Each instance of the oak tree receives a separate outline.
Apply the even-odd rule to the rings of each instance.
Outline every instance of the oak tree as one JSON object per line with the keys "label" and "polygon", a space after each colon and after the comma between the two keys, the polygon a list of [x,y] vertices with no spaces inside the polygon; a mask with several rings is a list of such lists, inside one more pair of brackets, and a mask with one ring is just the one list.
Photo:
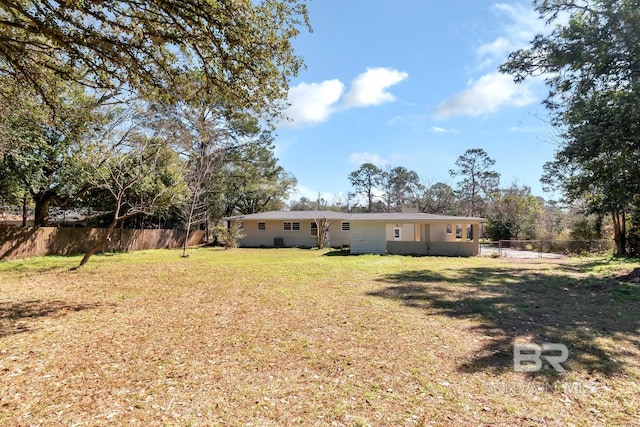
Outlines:
{"label": "oak tree", "polygon": [[27,88],[34,88],[46,99],[52,95],[51,84],[56,79],[79,82],[90,87],[132,91],[145,98],[161,99],[166,102],[189,99],[205,99],[208,103],[225,102],[267,117],[277,115],[286,96],[289,78],[296,75],[302,64],[302,59],[294,52],[292,41],[299,33],[301,27],[308,26],[305,0],[154,0],[80,1],[58,0],[7,0],[0,2],[0,74],[11,76]]}

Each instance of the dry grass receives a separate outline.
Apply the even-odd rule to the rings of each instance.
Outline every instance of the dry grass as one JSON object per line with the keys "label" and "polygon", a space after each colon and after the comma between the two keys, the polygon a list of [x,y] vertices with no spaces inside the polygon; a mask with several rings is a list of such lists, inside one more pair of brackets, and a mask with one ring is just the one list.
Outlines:
{"label": "dry grass", "polygon": [[[535,260],[342,256],[332,251],[199,249],[183,260],[177,251],[153,251],[95,257],[83,270],[69,271],[78,258],[44,258],[0,264],[0,425],[347,425],[639,425],[640,291],[638,283],[614,280],[640,264],[604,259]],[[534,374],[513,372],[512,347],[515,342],[565,342],[571,353],[563,375],[547,370]]]}

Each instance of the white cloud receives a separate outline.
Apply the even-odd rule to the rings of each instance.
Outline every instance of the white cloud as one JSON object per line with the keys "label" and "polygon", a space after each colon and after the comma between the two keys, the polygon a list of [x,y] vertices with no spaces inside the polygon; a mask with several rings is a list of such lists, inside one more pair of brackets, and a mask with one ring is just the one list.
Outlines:
{"label": "white cloud", "polygon": [[387,91],[388,88],[397,84],[408,78],[408,74],[391,68],[368,68],[367,71],[359,75],[352,81],[350,91],[345,95],[344,104],[344,108],[372,106],[394,101],[395,97]]}
{"label": "white cloud", "polygon": [[494,40],[480,45],[475,51],[479,61],[478,69],[497,68],[507,57],[509,53],[518,49],[526,47],[536,34],[543,32],[545,29],[544,21],[539,19],[537,13],[529,6],[522,4],[513,4],[499,3],[492,6],[493,11],[499,16],[503,23],[500,29],[501,34]]}
{"label": "white cloud", "polygon": [[529,3],[517,3],[513,4],[503,3],[498,3],[493,6],[495,12],[506,17],[505,21],[504,30],[509,40],[518,47],[524,46],[530,42],[536,34],[543,33],[551,29],[546,25],[545,20],[539,18],[539,14],[533,9]]}
{"label": "white cloud", "polygon": [[497,111],[499,108],[507,106],[520,107],[531,104],[537,100],[530,88],[530,84],[526,82],[518,85],[514,83],[512,77],[498,72],[494,72],[483,76],[475,82],[470,82],[468,89],[442,102],[436,109],[436,118],[442,119],[455,116],[470,116],[474,117],[481,116]]}
{"label": "white cloud", "polygon": [[410,115],[403,115],[395,116],[387,122],[389,126],[403,125],[407,125],[415,127],[419,127],[430,120],[431,120],[431,116],[427,114],[422,114],[416,115],[415,113]]}
{"label": "white cloud", "polygon": [[485,68],[485,65],[491,64],[496,58],[500,59],[505,58],[507,54],[513,50],[513,43],[505,37],[498,37],[497,39],[490,43],[483,44],[476,50],[476,54],[481,58],[485,58],[484,62],[481,66],[481,68]]}
{"label": "white cloud", "polygon": [[288,98],[290,106],[284,114],[292,121],[283,123],[285,126],[296,127],[308,124],[314,124],[326,121],[335,110],[335,107],[341,96],[344,90],[344,84],[336,79],[323,81],[319,83],[301,83],[295,86],[290,89]]}
{"label": "white cloud", "polygon": [[436,126],[431,126],[431,132],[438,133],[459,133],[459,130],[455,129],[449,129]]}
{"label": "white cloud", "polygon": [[380,155],[372,153],[364,152],[357,153],[353,153],[350,155],[348,160],[351,164],[359,166],[365,163],[371,163],[379,167],[382,167],[388,164],[389,162],[381,157]]}
{"label": "white cloud", "polygon": [[[435,117],[441,119],[456,116],[468,116],[477,117],[493,113],[504,107],[522,107],[537,101],[537,97],[533,93],[533,89],[543,77],[532,78],[518,85],[513,82],[513,77],[509,75],[503,75],[496,71],[492,71],[470,82],[466,90],[452,96],[441,103],[436,109]],[[538,13],[529,5],[522,3],[498,3],[493,5],[492,9],[500,18],[503,23],[499,28],[500,33],[494,40],[480,45],[476,50],[476,54],[478,62],[476,70],[496,69],[499,65],[505,61],[509,53],[518,49],[528,46],[531,40],[538,34],[550,31],[551,27],[547,27],[544,20],[540,19]],[[560,23],[565,18],[560,17]]]}
{"label": "white cloud", "polygon": [[285,127],[298,127],[325,122],[334,113],[352,108],[374,106],[394,101],[395,97],[386,89],[408,78],[408,74],[391,68],[368,68],[366,72],[362,73],[353,80],[349,92],[344,96],[345,86],[339,79],[326,80],[319,83],[307,83],[303,82],[291,88],[288,95],[289,108],[285,111],[285,115],[290,120],[279,123]]}

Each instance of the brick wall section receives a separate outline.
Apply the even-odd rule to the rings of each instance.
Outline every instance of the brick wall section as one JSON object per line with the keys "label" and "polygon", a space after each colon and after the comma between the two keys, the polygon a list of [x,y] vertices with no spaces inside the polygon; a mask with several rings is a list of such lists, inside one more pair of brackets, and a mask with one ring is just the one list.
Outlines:
{"label": "brick wall section", "polygon": [[[101,229],[61,228],[56,227],[24,228],[6,228],[0,227],[0,260],[7,260],[49,255],[67,255],[85,252],[99,241],[105,230]],[[148,249],[177,248],[182,246],[185,234],[185,230],[129,229],[117,229],[112,232],[111,241],[104,247],[104,251],[132,251]],[[202,242],[206,232],[200,230],[190,232],[189,246],[195,246]]]}

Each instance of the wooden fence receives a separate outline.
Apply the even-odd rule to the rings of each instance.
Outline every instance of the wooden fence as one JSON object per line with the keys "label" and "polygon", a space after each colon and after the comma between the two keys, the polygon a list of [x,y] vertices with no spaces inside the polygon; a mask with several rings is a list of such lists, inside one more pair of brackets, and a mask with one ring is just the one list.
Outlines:
{"label": "wooden fence", "polygon": [[[7,260],[49,255],[66,255],[86,252],[90,248],[97,244],[105,231],[105,229],[61,228],[55,227],[5,228],[1,227],[0,232],[0,260]],[[186,230],[132,229],[115,229],[111,235],[111,240],[102,250],[107,251],[117,251],[124,252],[148,249],[171,248],[177,248],[182,246]],[[205,232],[200,230],[190,232],[189,246],[195,246],[202,242],[205,236]]]}

